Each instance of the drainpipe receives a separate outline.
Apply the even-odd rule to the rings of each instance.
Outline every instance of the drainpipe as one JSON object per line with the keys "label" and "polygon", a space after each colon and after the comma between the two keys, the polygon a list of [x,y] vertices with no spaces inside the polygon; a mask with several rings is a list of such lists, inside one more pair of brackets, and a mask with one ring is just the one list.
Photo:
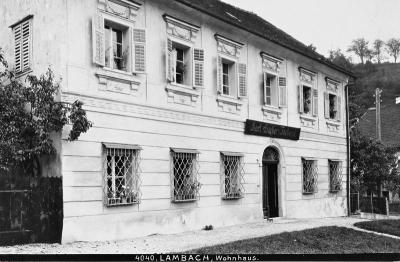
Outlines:
{"label": "drainpipe", "polygon": [[347,180],[346,184],[347,190],[347,200],[348,216],[351,216],[351,210],[350,191],[350,141],[349,114],[349,102],[348,93],[349,85],[348,83],[345,87],[346,111],[346,133],[347,161]]}

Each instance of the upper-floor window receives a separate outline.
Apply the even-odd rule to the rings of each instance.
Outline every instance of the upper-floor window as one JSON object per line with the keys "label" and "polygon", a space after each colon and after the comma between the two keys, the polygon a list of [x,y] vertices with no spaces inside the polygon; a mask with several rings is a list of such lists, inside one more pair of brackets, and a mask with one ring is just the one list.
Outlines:
{"label": "upper-floor window", "polygon": [[302,114],[315,117],[318,116],[318,89],[316,77],[316,73],[310,71],[303,68],[299,68],[300,74],[300,84],[298,87],[298,98],[299,112]]}
{"label": "upper-floor window", "polygon": [[327,90],[324,94],[325,116],[326,119],[341,121],[341,98],[339,95],[339,87],[340,83],[336,81],[326,77]]}
{"label": "upper-floor window", "polygon": [[168,83],[181,85],[188,88],[199,88],[203,87],[204,55],[204,50],[195,47],[196,35],[200,28],[198,27],[183,21],[164,14],[164,18],[167,23],[167,35],[166,66],[166,75]]}
{"label": "upper-floor window", "polygon": [[115,70],[139,73],[146,71],[146,34],[144,29],[133,28],[133,24],[122,19],[116,18],[107,14],[99,14],[94,17],[92,22],[93,44],[93,62],[100,66]]}
{"label": "upper-floor window", "polygon": [[285,107],[287,99],[286,88],[286,82],[285,71],[282,65],[283,60],[267,54],[263,52],[261,53],[262,61],[263,74],[264,98],[264,105],[271,107]]}
{"label": "upper-floor window", "polygon": [[240,50],[243,44],[230,40],[219,35],[215,35],[217,42],[217,48],[218,52],[217,61],[217,93],[223,95],[232,97],[233,98],[247,97],[247,65],[239,62],[240,54]]}
{"label": "upper-floor window", "polygon": [[30,70],[32,66],[32,20],[33,16],[31,15],[19,22],[11,26],[14,36],[14,46],[15,68],[15,72],[17,75],[25,72]]}

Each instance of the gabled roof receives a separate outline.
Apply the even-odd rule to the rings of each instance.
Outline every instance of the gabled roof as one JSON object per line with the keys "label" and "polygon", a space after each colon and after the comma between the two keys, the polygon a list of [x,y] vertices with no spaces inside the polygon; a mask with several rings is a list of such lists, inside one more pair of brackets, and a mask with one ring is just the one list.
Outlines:
{"label": "gabled roof", "polygon": [[[390,104],[392,105],[381,106],[381,126],[382,142],[387,145],[400,145],[400,104]],[[360,132],[364,135],[374,138],[376,138],[376,109],[369,109],[366,113],[360,120],[359,125]]]}
{"label": "gabled roof", "polygon": [[239,8],[218,0],[174,0],[178,2],[207,14],[213,17],[240,28],[253,34],[268,40],[319,62],[348,75],[354,77],[353,73],[332,63],[326,58],[320,54],[313,51],[304,44],[294,38],[257,15],[251,12]]}

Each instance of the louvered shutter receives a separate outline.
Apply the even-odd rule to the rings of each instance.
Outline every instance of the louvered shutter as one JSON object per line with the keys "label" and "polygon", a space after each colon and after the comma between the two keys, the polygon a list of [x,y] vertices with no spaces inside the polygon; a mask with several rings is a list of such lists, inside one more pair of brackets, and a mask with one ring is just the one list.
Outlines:
{"label": "louvered shutter", "polygon": [[193,74],[193,82],[194,82],[193,86],[196,88],[202,88],[204,85],[204,50],[202,49],[193,49],[193,69],[194,67]]}
{"label": "louvered shutter", "polygon": [[247,68],[246,64],[239,63],[238,66],[238,97],[247,97]]}
{"label": "louvered shutter", "polygon": [[318,90],[316,89],[312,89],[312,112],[313,116],[318,116]]}
{"label": "louvered shutter", "polygon": [[167,81],[171,82],[171,83],[175,82],[175,75],[176,69],[175,71],[176,65],[176,50],[173,49],[173,44],[171,40],[169,39],[167,39],[166,50],[166,75]]}
{"label": "louvered shutter", "polygon": [[264,92],[263,95],[264,101],[264,105],[268,104],[267,103],[267,74],[265,71],[263,74],[263,86],[264,90],[263,88]]}
{"label": "louvered shutter", "polygon": [[336,119],[337,121],[341,121],[341,97],[337,96],[336,99],[337,99],[336,108]]}
{"label": "louvered shutter", "polygon": [[29,20],[22,23],[22,71],[26,71],[26,70],[30,69],[30,65],[31,47],[31,21]]}
{"label": "louvered shutter", "polygon": [[134,71],[137,72],[142,73],[146,72],[146,33],[145,29],[133,29],[133,48],[134,60],[133,58],[134,64]]}
{"label": "louvered shutter", "polygon": [[279,77],[278,82],[278,89],[279,87],[278,96],[279,107],[286,107],[287,105],[287,93],[286,89],[287,89],[286,77]]}
{"label": "louvered shutter", "polygon": [[98,65],[101,66],[105,66],[105,44],[104,19],[102,15],[98,14],[93,17],[92,22],[92,37],[93,59],[93,63]]}
{"label": "louvered shutter", "polygon": [[222,67],[222,59],[219,55],[217,58],[217,92],[218,94],[222,94],[223,89],[222,84],[223,86],[222,76],[223,78]]}
{"label": "louvered shutter", "polygon": [[330,109],[329,97],[329,93],[325,92],[324,95],[324,108],[325,118],[329,119],[330,117],[330,111],[329,113]]}
{"label": "louvered shutter", "polygon": [[15,56],[15,72],[17,73],[22,72],[22,29],[22,25],[20,24],[16,26],[15,26],[13,30],[14,30],[14,40],[15,50],[14,48]]}
{"label": "louvered shutter", "polygon": [[304,102],[303,91],[303,87],[304,86],[300,85],[298,87],[298,97],[299,109],[299,113],[304,113]]}

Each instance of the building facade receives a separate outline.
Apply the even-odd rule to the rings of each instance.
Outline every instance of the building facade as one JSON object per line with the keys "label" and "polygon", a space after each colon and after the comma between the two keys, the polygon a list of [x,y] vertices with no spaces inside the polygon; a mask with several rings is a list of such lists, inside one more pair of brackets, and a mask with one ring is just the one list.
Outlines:
{"label": "building facade", "polygon": [[59,156],[42,171],[49,176],[62,176],[64,209],[63,242],[123,239],[157,233],[170,233],[199,229],[207,225],[224,226],[254,221],[269,217],[305,218],[347,216],[347,199],[346,84],[351,74],[331,64],[299,42],[255,15],[215,0],[200,1],[178,0],[48,0],[26,1],[2,0],[1,9],[0,44],[20,80],[29,73],[41,74],[50,66],[57,75],[62,77],[60,101],[67,102],[82,101],[94,126],[76,142],[67,142],[68,127],[55,140]]}

